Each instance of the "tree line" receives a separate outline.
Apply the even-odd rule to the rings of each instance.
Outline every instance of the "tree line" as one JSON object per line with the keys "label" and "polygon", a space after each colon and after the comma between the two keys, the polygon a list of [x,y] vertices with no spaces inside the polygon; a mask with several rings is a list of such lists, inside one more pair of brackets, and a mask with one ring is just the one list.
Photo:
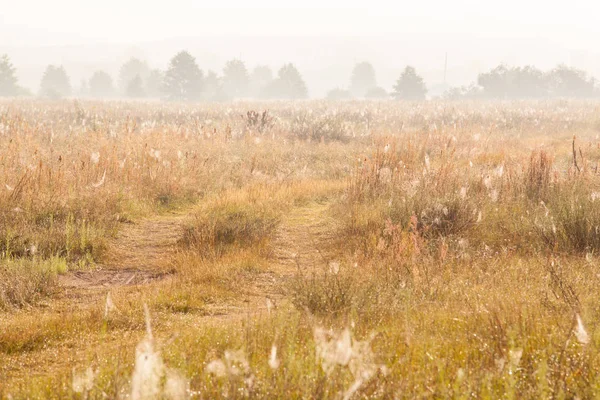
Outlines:
{"label": "tree line", "polygon": [[[523,99],[564,98],[587,98],[600,97],[600,89],[599,82],[594,78],[589,76],[583,71],[563,65],[559,65],[551,70],[544,72],[532,66],[512,67],[502,64],[487,72],[479,74],[476,82],[466,86],[450,88],[443,93],[442,98],[450,100],[471,99],[506,99],[510,100]],[[374,69],[370,63],[362,62],[355,66],[352,73],[349,90],[336,88],[329,92],[327,97],[331,99],[348,99],[356,97],[373,98],[380,98],[393,97],[397,99],[414,100],[422,100],[426,98],[427,90],[422,77],[418,75],[414,67],[408,66],[403,71],[393,87],[391,92],[387,93],[383,88],[377,86]]]}
{"label": "tree line", "polygon": [[[126,97],[133,98],[158,98],[175,101],[224,101],[239,98],[278,99],[303,99],[308,97],[308,90],[303,78],[294,64],[285,64],[274,74],[268,66],[257,66],[250,72],[243,61],[234,59],[227,62],[220,75],[213,71],[203,71],[189,52],[181,51],[171,59],[166,70],[151,69],[146,62],[133,57],[121,66],[116,83],[108,72],[97,70],[87,79],[81,81],[78,89],[74,90],[64,66],[48,65],[42,75],[38,95],[54,99],[73,95],[96,98]],[[582,71],[561,65],[545,73],[532,66],[520,67],[510,67],[502,64],[490,71],[479,74],[475,84],[448,89],[442,97],[448,99],[514,99],[564,97],[591,97],[600,96],[598,82]],[[423,79],[412,66],[406,66],[389,92],[377,84],[375,69],[369,62],[360,62],[355,65],[352,71],[348,88],[334,88],[327,93],[326,99],[337,100],[357,98],[380,99],[391,98],[410,100],[424,100],[427,96],[427,88]],[[0,96],[15,96],[32,95],[27,90],[19,86],[15,68],[8,57],[0,56]]]}
{"label": "tree line", "polygon": [[559,65],[551,70],[544,72],[532,66],[512,67],[502,64],[489,71],[479,75],[476,83],[466,86],[451,89],[444,94],[449,99],[537,99],[558,97],[575,98],[585,98],[600,97],[600,88],[596,79],[589,76],[583,71],[563,65]]}
{"label": "tree line", "polygon": [[[283,65],[275,76],[268,66],[257,66],[250,73],[242,61],[235,59],[227,62],[220,76],[214,71],[204,72],[190,53],[182,50],[172,58],[166,70],[150,69],[145,61],[133,58],[122,65],[118,74],[118,81],[114,82],[110,74],[101,70],[95,71],[89,79],[81,81],[78,90],[74,90],[64,66],[47,65],[41,79],[38,94],[43,97],[55,99],[75,95],[84,97],[103,98],[119,97],[140,98],[162,98],[175,101],[218,101],[248,97],[267,99],[301,99],[309,97],[307,87],[298,69],[292,63]],[[6,54],[0,58],[0,96],[17,96],[31,94],[25,89],[19,86],[15,68],[8,57]]]}

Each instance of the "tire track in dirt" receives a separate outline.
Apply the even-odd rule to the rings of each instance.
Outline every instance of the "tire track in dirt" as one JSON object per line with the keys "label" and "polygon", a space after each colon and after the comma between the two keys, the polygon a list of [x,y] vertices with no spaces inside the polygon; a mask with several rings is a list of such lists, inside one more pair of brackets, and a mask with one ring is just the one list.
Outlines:
{"label": "tire track in dirt", "polygon": [[[288,290],[300,268],[303,274],[324,271],[327,264],[325,260],[334,255],[327,250],[333,248],[335,221],[328,216],[329,204],[312,202],[292,209],[285,215],[271,242],[272,250],[267,270],[259,273],[254,272],[244,278],[243,289],[235,301],[217,305],[206,310],[206,314],[186,313],[170,313],[167,318],[171,327],[175,327],[179,324],[191,325],[198,324],[220,326],[239,323],[268,313],[269,309],[288,304],[290,297]],[[125,288],[152,282],[174,276],[171,271],[178,249],[177,242],[183,233],[183,227],[190,214],[182,211],[141,220],[136,223],[124,225],[118,235],[109,242],[107,256],[95,271],[72,271],[60,277],[65,292],[44,310],[44,315],[78,313],[104,306],[106,293],[117,287]],[[115,349],[133,345],[139,339],[127,329],[114,331],[109,337],[98,337],[92,334],[84,337],[75,336],[53,342],[52,346],[12,355],[0,369],[0,377],[13,385],[23,384],[33,376],[52,376],[69,369],[74,365],[86,365],[93,348],[111,346]],[[57,360],[56,353],[69,354],[65,359]],[[23,376],[23,366],[27,366],[27,374]]]}
{"label": "tire track in dirt", "polygon": [[133,223],[124,224],[116,237],[110,240],[105,257],[95,270],[85,271],[72,271],[59,277],[60,285],[67,288],[84,289],[104,289],[113,287],[145,284],[166,278],[172,274],[172,260],[177,250],[177,242],[183,234],[183,223],[188,214],[182,213],[171,213],[144,219]]}
{"label": "tire track in dirt", "polygon": [[252,282],[246,293],[249,309],[254,308],[258,311],[268,308],[267,303],[271,302],[275,306],[279,303],[287,301],[289,297],[288,290],[290,285],[298,274],[317,273],[324,271],[327,267],[328,262],[334,258],[334,254],[331,252],[335,229],[335,220],[327,214],[330,207],[330,202],[312,202],[308,204],[293,208],[283,219],[272,241],[272,257],[268,271],[260,274],[252,278]]}
{"label": "tire track in dirt", "polygon": [[[272,251],[267,270],[263,272],[253,273],[247,276],[236,304],[220,305],[209,311],[205,318],[226,319],[266,311],[269,303],[275,306],[287,300],[289,285],[301,270],[302,274],[323,271],[326,267],[331,255],[327,250],[332,248],[335,221],[328,214],[330,202],[312,202],[292,209],[285,215],[273,238],[271,245]],[[123,226],[118,235],[109,242],[105,258],[94,271],[72,271],[59,277],[59,284],[73,296],[84,296],[106,292],[113,288],[147,284],[167,279],[174,276],[174,258],[179,250],[177,243],[183,233],[184,224],[190,217],[189,213],[183,211],[144,219]]]}

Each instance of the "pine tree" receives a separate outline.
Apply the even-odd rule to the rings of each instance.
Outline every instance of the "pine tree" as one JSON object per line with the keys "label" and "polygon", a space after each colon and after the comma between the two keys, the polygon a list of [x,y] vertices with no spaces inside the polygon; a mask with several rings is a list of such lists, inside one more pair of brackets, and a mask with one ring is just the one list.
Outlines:
{"label": "pine tree", "polygon": [[375,71],[373,67],[370,63],[366,62],[362,62],[357,64],[356,64],[352,72],[351,80],[350,85],[350,92],[355,96],[360,97],[364,97],[369,90],[377,86],[376,82]]}
{"label": "pine tree", "polygon": [[113,81],[110,75],[103,71],[96,71],[92,76],[89,81],[89,92],[91,96],[100,98],[105,97],[109,97],[114,94]]}
{"label": "pine tree", "polygon": [[271,69],[267,66],[256,66],[253,70],[250,76],[249,91],[250,95],[256,98],[264,97],[264,93],[266,88],[272,83],[273,79],[273,74]]}
{"label": "pine tree", "polygon": [[144,90],[142,78],[141,79],[140,75],[136,75],[129,83],[126,90],[126,94],[128,97],[135,98],[141,98],[145,96],[145,92]]}
{"label": "pine tree", "polygon": [[71,94],[71,87],[68,75],[66,73],[65,69],[61,66],[57,67],[50,64],[46,69],[42,78],[40,86],[40,94],[45,97],[54,98],[60,98]]}
{"label": "pine tree", "polygon": [[163,72],[157,69],[150,70],[150,72],[146,80],[145,89],[146,95],[154,98],[158,98],[162,97],[164,93],[163,90],[164,75]]}
{"label": "pine tree", "polygon": [[203,73],[196,63],[195,58],[185,51],[181,51],[171,59],[168,69],[165,74],[164,81],[164,89],[165,93],[170,100],[179,101],[185,101],[198,100],[202,94]]}
{"label": "pine tree", "polygon": [[235,59],[227,62],[223,70],[223,92],[230,98],[236,98],[245,96],[248,92],[249,78],[247,70],[244,63],[240,60]]}
{"label": "pine tree", "polygon": [[268,97],[278,99],[303,99],[307,97],[308,93],[306,85],[302,77],[296,67],[291,63],[283,66],[278,72],[278,76],[267,89],[267,93]]}
{"label": "pine tree", "polygon": [[3,55],[0,59],[0,96],[14,96],[19,95],[20,89],[18,85],[18,81],[16,75],[16,69],[15,69],[7,55]]}
{"label": "pine tree", "polygon": [[410,66],[407,66],[402,73],[395,86],[393,87],[394,91],[392,94],[396,99],[413,100],[424,100],[427,92],[423,79],[417,74],[415,68]]}
{"label": "pine tree", "polygon": [[138,74],[142,81],[142,85],[148,78],[150,74],[150,70],[146,62],[137,58],[132,58],[124,63],[121,67],[119,71],[119,88],[122,94],[127,94],[128,89],[131,82]]}

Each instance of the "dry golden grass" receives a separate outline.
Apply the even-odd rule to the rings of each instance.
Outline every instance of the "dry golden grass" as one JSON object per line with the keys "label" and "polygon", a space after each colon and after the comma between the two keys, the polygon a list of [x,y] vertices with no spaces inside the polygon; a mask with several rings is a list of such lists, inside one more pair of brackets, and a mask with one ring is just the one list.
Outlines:
{"label": "dry golden grass", "polygon": [[600,109],[596,103],[572,102],[458,103],[322,102],[183,105],[179,104],[9,101],[0,103],[0,397],[41,398],[595,398],[600,392],[600,352],[597,262],[600,249],[600,174]]}

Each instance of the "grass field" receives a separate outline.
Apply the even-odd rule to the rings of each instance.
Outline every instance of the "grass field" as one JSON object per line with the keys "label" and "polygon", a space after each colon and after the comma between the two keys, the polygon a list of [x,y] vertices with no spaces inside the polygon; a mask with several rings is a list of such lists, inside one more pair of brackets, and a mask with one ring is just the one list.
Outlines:
{"label": "grass field", "polygon": [[600,103],[567,101],[494,103],[290,102],[186,105],[136,102],[0,101],[0,398],[129,398],[133,399],[292,398],[358,399],[363,398],[600,398],[600,170]]}

